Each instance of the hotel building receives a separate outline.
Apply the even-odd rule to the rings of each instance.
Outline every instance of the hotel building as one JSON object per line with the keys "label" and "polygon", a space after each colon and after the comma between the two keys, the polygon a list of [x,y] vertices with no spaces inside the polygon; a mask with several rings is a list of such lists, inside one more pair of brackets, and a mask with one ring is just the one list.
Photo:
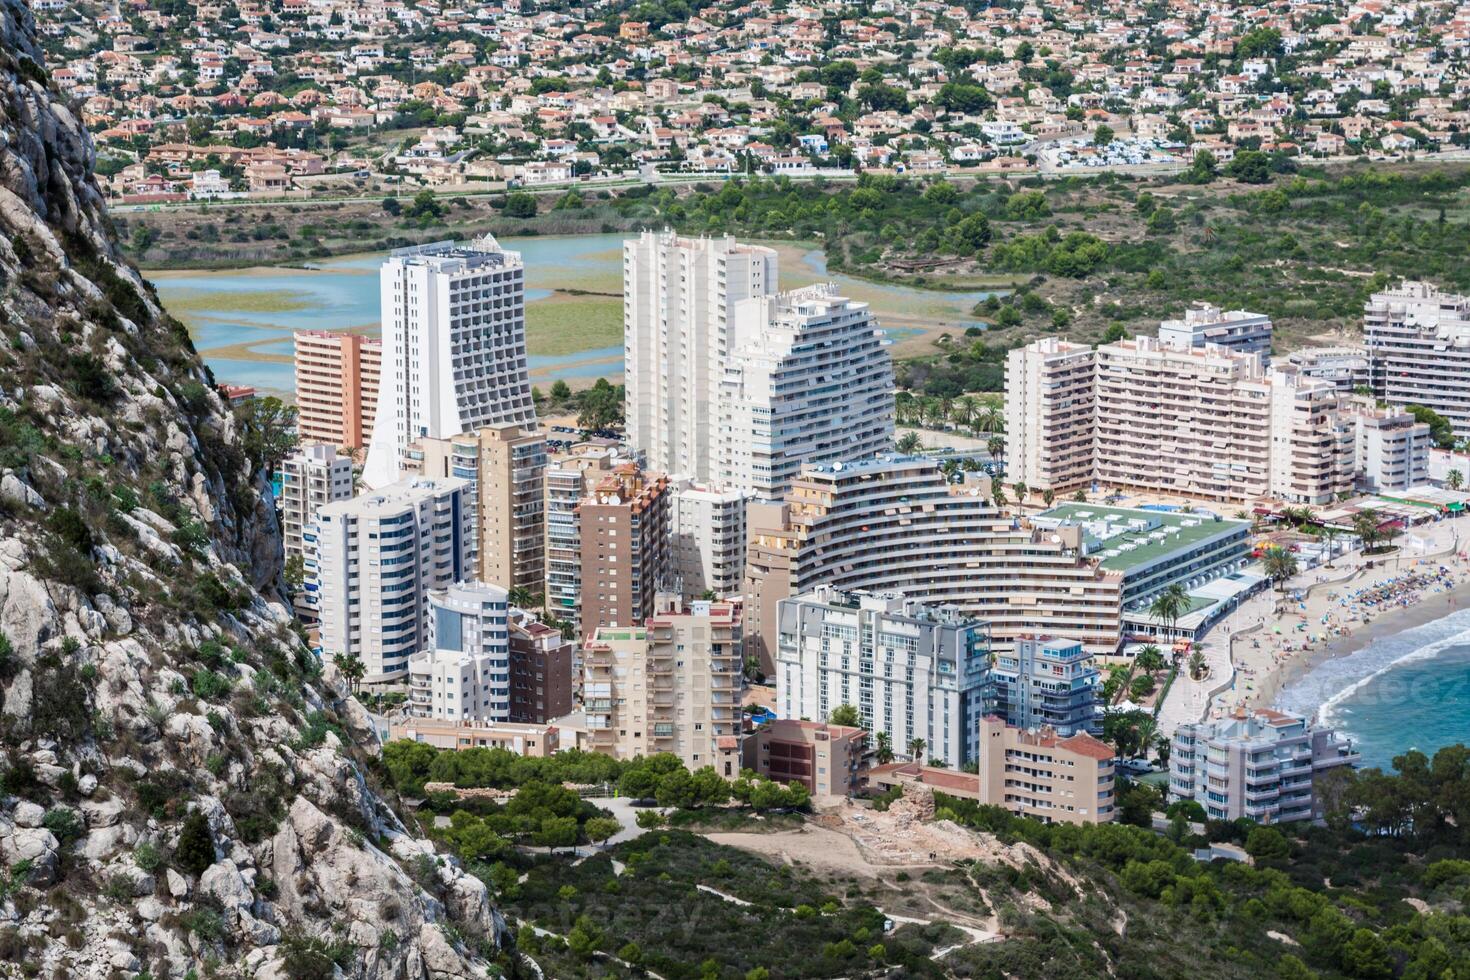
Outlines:
{"label": "hotel building", "polygon": [[1318,819],[1323,816],[1322,801],[1315,796],[1314,781],[1319,775],[1337,767],[1356,764],[1359,757],[1350,744],[1328,729],[1313,729],[1303,717],[1267,709],[1240,709],[1232,716],[1210,722],[1182,725],[1173,733],[1169,762],[1169,796],[1171,800],[1191,799],[1203,805],[1209,820],[1233,820],[1245,817],[1261,823],[1279,823]]}
{"label": "hotel building", "polygon": [[404,470],[411,475],[464,478],[469,484],[469,498],[476,517],[477,534],[472,557],[478,580],[511,588],[519,587],[536,596],[545,588],[545,502],[544,482],[547,460],[545,437],[514,423],[487,427],[443,439],[423,438],[409,444],[404,455]]}
{"label": "hotel building", "polygon": [[729,603],[694,602],[686,613],[662,608],[643,625],[599,628],[583,647],[583,694],[589,748],[623,760],[670,751],[690,770],[712,765],[725,779],[737,776],[741,766],[740,738],[743,722],[740,700],[743,645],[740,606]]}
{"label": "hotel building", "polygon": [[410,656],[426,648],[430,637],[429,592],[453,585],[471,575],[469,543],[473,533],[473,515],[466,499],[467,483],[459,478],[407,480],[364,495],[323,505],[317,514],[321,647],[326,658],[353,654],[363,661],[368,685],[406,680]]}
{"label": "hotel building", "polygon": [[1370,382],[1374,396],[1397,408],[1418,404],[1431,409],[1450,420],[1456,440],[1470,439],[1470,297],[1443,292],[1424,282],[1406,281],[1396,288],[1372,294],[1364,306],[1364,343],[1370,363]]}
{"label": "hotel building", "polygon": [[626,430],[629,444],[651,469],[708,482],[719,477],[715,449],[722,415],[720,390],[730,349],[732,309],[736,301],[777,291],[777,253],[771,248],[738,244],[731,238],[683,238],[668,232],[645,231],[639,238],[625,241],[623,255]]}
{"label": "hotel building", "polygon": [[957,767],[975,758],[978,720],[983,713],[990,649],[984,625],[951,609],[932,608],[898,595],[845,594],[825,585],[780,602],[775,677],[777,711],[781,717],[825,720],[841,704],[856,707],[865,730],[887,733],[896,752],[904,754],[913,739],[924,739],[927,756]]}
{"label": "hotel building", "polygon": [[298,435],[303,444],[326,444],[361,454],[371,441],[379,394],[382,340],[353,334],[327,331],[296,331],[294,335],[294,364]]}
{"label": "hotel building", "polygon": [[445,242],[392,251],[381,269],[383,344],[380,396],[363,480],[375,488],[400,479],[407,447],[418,438],[444,438],[498,424],[534,425],[536,419],[527,370],[524,309],[524,270],[519,252],[504,251],[489,235],[463,245]]}

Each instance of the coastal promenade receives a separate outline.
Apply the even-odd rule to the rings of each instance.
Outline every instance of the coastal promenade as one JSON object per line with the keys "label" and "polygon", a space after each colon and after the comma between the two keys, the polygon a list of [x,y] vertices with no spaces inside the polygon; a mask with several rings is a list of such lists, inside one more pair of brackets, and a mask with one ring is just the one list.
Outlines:
{"label": "coastal promenade", "polygon": [[1443,565],[1448,571],[1448,581],[1459,587],[1470,581],[1470,567],[1458,556],[1459,520],[1446,520],[1415,528],[1401,536],[1399,551],[1386,555],[1367,556],[1357,550],[1335,560],[1332,565],[1310,569],[1288,581],[1284,592],[1274,589],[1255,595],[1217,625],[1200,641],[1209,673],[1198,682],[1181,670],[1158,714],[1159,733],[1168,738],[1179,725],[1223,715],[1241,706],[1269,706],[1286,680],[1323,656],[1344,654],[1354,648],[1353,639],[1374,622],[1379,630],[1416,625],[1432,608],[1424,604],[1435,599],[1450,608],[1455,596],[1438,599],[1449,587],[1437,580],[1427,592],[1405,588],[1404,600],[1363,611],[1344,601],[1347,594],[1377,589],[1395,590],[1412,574],[1432,575]]}

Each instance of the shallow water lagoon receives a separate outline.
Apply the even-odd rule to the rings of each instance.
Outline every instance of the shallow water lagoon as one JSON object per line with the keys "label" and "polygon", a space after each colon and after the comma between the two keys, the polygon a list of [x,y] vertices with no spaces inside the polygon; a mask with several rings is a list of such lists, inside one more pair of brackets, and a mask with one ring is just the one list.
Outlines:
{"label": "shallow water lagoon", "polygon": [[[294,389],[292,332],[305,329],[339,330],[375,335],[379,332],[379,269],[382,252],[327,260],[304,268],[267,267],[199,272],[148,272],[166,308],[187,325],[199,349],[220,382],[250,385],[267,392],[290,396]],[[526,265],[528,354],[534,383],[622,376],[622,234],[503,239],[505,248],[520,251]],[[850,298],[868,303],[893,340],[919,345],[924,335],[974,324],[971,309],[990,294],[982,291],[949,292],[870,282],[840,275],[828,276],[822,252],[800,245],[781,243],[781,288],[795,288],[830,279]]]}

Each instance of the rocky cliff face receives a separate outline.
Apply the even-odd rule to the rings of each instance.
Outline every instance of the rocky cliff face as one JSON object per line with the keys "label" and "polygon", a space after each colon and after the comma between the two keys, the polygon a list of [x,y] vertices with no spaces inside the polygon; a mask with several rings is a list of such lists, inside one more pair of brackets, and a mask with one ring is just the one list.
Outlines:
{"label": "rocky cliff face", "polygon": [[196,976],[449,978],[487,975],[503,929],[482,883],[435,855],[430,844],[409,832],[377,788],[368,719],[327,682],[294,630],[279,593],[280,544],[273,506],[253,477],[246,435],[223,403],[182,328],[160,311],[150,287],[122,260],[92,174],[93,150],[76,117],[51,88],[23,0],[0,1],[0,976]]}

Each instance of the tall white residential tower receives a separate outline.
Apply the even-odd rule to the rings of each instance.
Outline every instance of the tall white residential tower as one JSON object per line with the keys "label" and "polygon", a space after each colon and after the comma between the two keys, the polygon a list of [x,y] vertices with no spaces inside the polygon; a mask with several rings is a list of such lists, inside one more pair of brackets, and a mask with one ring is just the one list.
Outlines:
{"label": "tall white residential tower", "polygon": [[731,351],[725,372],[718,435],[719,481],[768,501],[779,500],[806,466],[868,458],[891,447],[894,429],[894,381],[891,357],[866,305],[839,295],[834,284],[819,284],[796,291],[742,301],[735,306]]}
{"label": "tall white residential tower", "polygon": [[323,505],[317,512],[316,526],[320,588],[319,606],[321,646],[324,657],[357,655],[366,667],[364,682],[371,684],[405,680],[411,655],[428,645],[428,592],[446,588],[471,574],[472,509],[468,500],[468,480],[451,478],[406,480],[360,496]]}
{"label": "tall white residential tower", "polygon": [[719,415],[719,391],[726,361],[733,304],[742,299],[773,294],[777,288],[777,253],[769,248],[735,243],[734,238],[682,238],[669,231],[648,232],[624,243],[624,344],[627,434],[632,448],[644,454],[648,469],[707,481],[715,478],[714,433]]}
{"label": "tall white residential tower", "polygon": [[511,423],[534,425],[535,415],[527,366],[524,306],[524,271],[520,253],[505,251],[488,235],[463,245],[448,241],[391,252],[381,271],[382,360],[377,412],[364,477],[367,487],[382,487],[402,477],[403,452],[411,442],[424,437],[442,439],[486,426]]}

